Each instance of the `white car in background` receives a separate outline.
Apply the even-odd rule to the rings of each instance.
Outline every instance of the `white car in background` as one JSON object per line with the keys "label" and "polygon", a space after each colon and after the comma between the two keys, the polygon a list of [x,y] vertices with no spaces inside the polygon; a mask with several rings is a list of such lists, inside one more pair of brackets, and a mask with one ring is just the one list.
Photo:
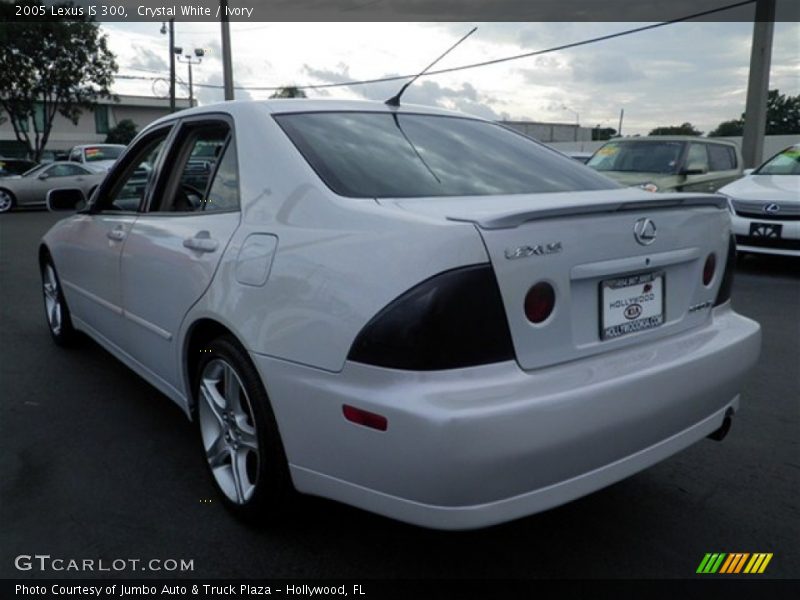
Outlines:
{"label": "white car in background", "polygon": [[732,223],[737,243],[737,249],[742,252],[800,256],[800,144],[796,144],[781,151],[748,175],[722,188],[720,192],[728,197],[732,214]]}
{"label": "white car in background", "polygon": [[[745,377],[759,356],[760,325],[733,312],[730,302],[734,250],[726,201],[716,194],[653,194],[622,187],[560,153],[495,123],[437,109],[376,103],[298,99],[225,103],[182,111],[152,123],[133,141],[84,209],[58,223],[43,237],[39,253],[47,320],[54,341],[66,345],[77,330],[85,332],[179,405],[196,424],[205,459],[224,504],[241,517],[279,517],[293,490],[326,497],[415,524],[442,529],[469,529],[506,521],[562,504],[627,477],[709,436],[720,440],[728,431]],[[77,189],[50,192],[50,209],[67,209],[82,198]],[[144,185],[135,181],[142,163],[153,167]],[[199,156],[210,157],[204,179],[195,167]]]}
{"label": "white car in background", "polygon": [[125,148],[125,145],[119,144],[90,144],[75,146],[69,151],[68,160],[71,162],[76,162],[95,172],[107,172],[121,155]]}

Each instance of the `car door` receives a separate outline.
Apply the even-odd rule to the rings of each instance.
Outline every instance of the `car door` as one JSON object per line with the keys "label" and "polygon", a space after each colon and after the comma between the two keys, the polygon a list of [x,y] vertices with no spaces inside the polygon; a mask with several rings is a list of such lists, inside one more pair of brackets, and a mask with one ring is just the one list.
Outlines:
{"label": "car door", "polygon": [[232,123],[222,118],[210,120],[206,118],[183,121],[162,167],[171,177],[160,182],[149,199],[148,205],[131,230],[121,257],[121,276],[124,309],[128,318],[129,348],[132,356],[162,382],[177,390],[181,387],[179,372],[180,349],[176,346],[179,328],[190,307],[200,298],[210,284],[222,255],[240,220],[238,189],[238,169]]}
{"label": "car door", "polygon": [[131,185],[135,170],[143,162],[152,160],[159,155],[170,128],[164,128],[140,140],[131,150],[103,184],[87,209],[65,222],[60,238],[64,240],[58,250],[59,262],[57,266],[72,314],[84,328],[90,329],[91,333],[119,349],[125,349],[125,332],[120,279],[120,257],[128,235],[136,220],[147,189]]}

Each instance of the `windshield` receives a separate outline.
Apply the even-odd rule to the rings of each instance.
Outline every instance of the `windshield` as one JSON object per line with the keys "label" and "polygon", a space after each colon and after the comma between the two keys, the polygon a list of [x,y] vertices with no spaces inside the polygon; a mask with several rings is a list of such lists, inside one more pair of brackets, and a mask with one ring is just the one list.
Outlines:
{"label": "windshield", "polygon": [[684,147],[684,142],[674,141],[628,141],[624,142],[610,142],[601,147],[592,157],[587,164],[598,171],[639,172],[670,174],[676,174],[682,151]]}
{"label": "windshield", "polygon": [[104,160],[116,160],[121,154],[124,149],[124,146],[95,146],[91,147],[88,147],[84,149],[85,162],[92,162]]}
{"label": "windshield", "polygon": [[761,175],[800,175],[800,145],[796,145],[785,149],[762,165],[755,173]]}
{"label": "windshield", "polygon": [[275,115],[276,120],[315,171],[334,192],[343,196],[378,198],[513,194],[615,189],[617,185],[574,161],[524,136],[492,123],[466,118],[418,114],[394,114],[386,112],[323,112]]}

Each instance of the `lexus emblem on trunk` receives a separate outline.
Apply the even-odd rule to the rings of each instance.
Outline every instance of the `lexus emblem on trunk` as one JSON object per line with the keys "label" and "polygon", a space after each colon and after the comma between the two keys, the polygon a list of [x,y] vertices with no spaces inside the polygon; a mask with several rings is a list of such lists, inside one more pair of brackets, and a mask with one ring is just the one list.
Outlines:
{"label": "lexus emblem on trunk", "polygon": [[764,213],[769,214],[774,214],[779,212],[780,211],[780,207],[778,204],[774,203],[768,203],[770,204],[765,204],[762,209]]}
{"label": "lexus emblem on trunk", "polygon": [[656,227],[654,222],[649,218],[641,218],[636,221],[634,225],[634,236],[637,242],[642,245],[649,245],[654,242],[656,235]]}

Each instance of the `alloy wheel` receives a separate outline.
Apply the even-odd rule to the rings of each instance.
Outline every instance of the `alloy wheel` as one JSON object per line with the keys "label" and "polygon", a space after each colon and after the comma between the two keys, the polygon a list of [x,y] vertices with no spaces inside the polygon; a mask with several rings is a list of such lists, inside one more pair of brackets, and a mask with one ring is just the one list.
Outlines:
{"label": "alloy wheel", "polygon": [[52,265],[48,264],[45,267],[43,281],[43,288],[47,320],[53,334],[57,336],[61,333],[62,325],[62,310],[60,293],[58,281]]}
{"label": "alloy wheel", "polygon": [[248,502],[255,491],[258,477],[260,456],[254,417],[250,400],[235,369],[223,359],[215,358],[205,365],[200,378],[198,412],[199,423],[206,457],[214,477],[220,489],[231,502],[242,505]]}

